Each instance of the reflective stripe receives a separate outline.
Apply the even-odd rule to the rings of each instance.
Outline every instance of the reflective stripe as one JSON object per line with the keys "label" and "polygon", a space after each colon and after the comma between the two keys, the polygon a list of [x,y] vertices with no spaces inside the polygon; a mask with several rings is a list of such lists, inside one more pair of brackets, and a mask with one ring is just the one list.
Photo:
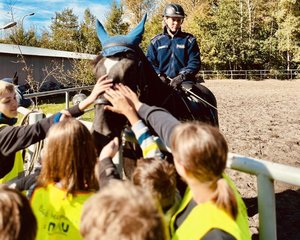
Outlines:
{"label": "reflective stripe", "polygon": [[[23,175],[24,171],[24,166],[22,154],[22,153],[21,149],[20,151],[16,152],[15,156],[14,163],[12,170],[8,173],[2,178],[0,179],[0,183],[5,183],[15,178],[17,178]],[[0,124],[0,127],[4,126],[8,126],[5,124]]]}

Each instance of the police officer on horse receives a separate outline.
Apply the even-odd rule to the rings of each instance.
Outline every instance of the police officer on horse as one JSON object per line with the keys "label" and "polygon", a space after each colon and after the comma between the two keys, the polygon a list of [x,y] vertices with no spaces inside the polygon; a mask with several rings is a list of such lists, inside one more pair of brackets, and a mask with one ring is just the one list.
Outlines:
{"label": "police officer on horse", "polygon": [[186,16],[182,7],[177,4],[169,4],[164,8],[163,18],[164,26],[163,33],[157,35],[152,39],[147,51],[147,57],[158,75],[164,83],[168,84],[175,89],[178,89],[182,85],[187,88],[190,89],[192,85],[196,82],[196,75],[200,69],[201,64],[200,55],[200,51],[196,39],[192,34],[181,31],[181,26]]}

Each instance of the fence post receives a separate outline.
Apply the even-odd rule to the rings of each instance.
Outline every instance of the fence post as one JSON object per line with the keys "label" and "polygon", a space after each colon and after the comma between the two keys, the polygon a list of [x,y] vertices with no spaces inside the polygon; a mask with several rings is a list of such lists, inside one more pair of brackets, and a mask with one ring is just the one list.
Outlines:
{"label": "fence post", "polygon": [[[42,119],[43,119],[44,116],[42,112],[33,112],[29,114],[29,119],[28,121],[29,125],[33,124],[37,122]],[[28,151],[29,159],[27,163],[26,163],[27,165],[25,167],[26,171],[26,175],[28,170],[29,170],[29,166],[32,160],[32,158],[37,146],[38,145],[34,144],[28,147]]]}
{"label": "fence post", "polygon": [[257,174],[258,200],[258,201],[259,223],[264,222],[264,224],[260,224],[259,235],[260,240],[265,240],[270,239],[275,240],[277,239],[276,226],[276,215],[275,196],[274,189],[273,180],[269,178],[265,175],[263,174],[259,174],[258,176]]}
{"label": "fence post", "polygon": [[66,109],[70,108],[69,107],[69,93],[67,90],[65,93]]}

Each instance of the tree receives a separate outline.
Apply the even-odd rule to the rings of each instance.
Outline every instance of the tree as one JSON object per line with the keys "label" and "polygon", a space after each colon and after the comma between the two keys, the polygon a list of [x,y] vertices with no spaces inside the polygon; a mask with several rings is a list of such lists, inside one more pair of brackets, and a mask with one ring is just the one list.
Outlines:
{"label": "tree", "polygon": [[85,53],[96,54],[100,51],[101,47],[100,42],[97,37],[96,30],[96,16],[92,15],[89,9],[86,9],[84,13],[84,19],[82,23],[80,24],[79,33],[79,52]]}
{"label": "tree", "polygon": [[53,49],[59,50],[72,51],[77,52],[79,47],[78,44],[79,35],[78,24],[78,17],[73,14],[73,10],[68,8],[67,8],[60,12],[55,12],[55,16],[52,20],[52,22],[50,28],[52,33],[51,37],[51,45]]}
{"label": "tree", "polygon": [[111,10],[108,15],[105,23],[105,27],[109,35],[123,35],[127,33],[128,31],[129,25],[130,24],[123,21],[123,17],[124,13],[122,3],[119,8],[117,5],[115,0],[112,3]]}
{"label": "tree", "polygon": [[155,0],[121,0],[122,4],[126,7],[127,14],[128,14],[132,24],[135,25],[140,21],[145,13],[151,13],[156,6],[159,1]]}
{"label": "tree", "polygon": [[278,25],[278,29],[276,33],[278,40],[278,49],[281,53],[285,54],[286,64],[286,69],[288,70],[292,67],[296,66],[296,64],[300,62],[299,55],[300,57],[300,6],[298,0],[280,0],[278,4],[278,10],[276,16],[277,21]]}
{"label": "tree", "polygon": [[36,32],[32,27],[29,31],[25,32],[21,25],[21,27],[17,27],[9,37],[11,43],[19,45],[30,46],[37,46],[38,44],[38,40],[36,34]]}

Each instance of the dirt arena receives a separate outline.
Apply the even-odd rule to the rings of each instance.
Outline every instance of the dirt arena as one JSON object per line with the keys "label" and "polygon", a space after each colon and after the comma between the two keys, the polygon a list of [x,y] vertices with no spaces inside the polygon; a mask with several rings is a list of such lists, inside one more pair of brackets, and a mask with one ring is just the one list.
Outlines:
{"label": "dirt arena", "polygon": [[[285,81],[275,80],[254,81],[242,80],[206,80],[204,84],[214,93],[218,101],[218,105],[220,129],[228,140],[230,152],[300,168],[300,80]],[[300,187],[294,186],[275,181],[277,224],[277,239],[281,240],[286,239],[292,240],[300,239]],[[248,209],[250,226],[252,234],[252,239],[258,239],[258,221],[256,176],[250,175],[232,170],[228,170],[230,176],[232,177],[246,202]]]}

